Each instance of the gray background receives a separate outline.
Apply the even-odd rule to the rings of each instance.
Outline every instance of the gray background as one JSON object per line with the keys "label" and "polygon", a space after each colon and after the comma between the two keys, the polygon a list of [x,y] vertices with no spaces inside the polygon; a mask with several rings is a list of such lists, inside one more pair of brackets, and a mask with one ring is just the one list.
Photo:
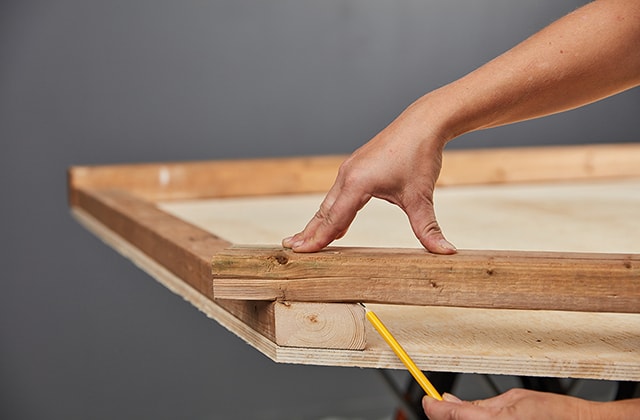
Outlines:
{"label": "gray background", "polygon": [[[377,374],[370,370],[277,365],[195,310],[82,229],[69,215],[66,200],[65,171],[69,165],[342,153],[350,152],[373,136],[418,96],[468,72],[584,2],[578,1],[443,0],[439,1],[324,0],[114,1],[65,0],[51,1],[0,1],[0,219],[2,247],[0,262],[0,419],[187,418],[191,419],[232,418],[270,419],[343,417],[382,418],[389,415],[394,404]],[[532,122],[467,135],[453,143],[451,147],[638,141],[640,93],[637,89],[585,108]]]}

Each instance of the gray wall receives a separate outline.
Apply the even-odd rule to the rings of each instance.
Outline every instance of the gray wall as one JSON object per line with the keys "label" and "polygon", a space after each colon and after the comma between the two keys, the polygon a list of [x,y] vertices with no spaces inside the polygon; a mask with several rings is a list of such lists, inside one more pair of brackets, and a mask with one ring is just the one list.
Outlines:
{"label": "gray wall", "polygon": [[[194,418],[250,418],[257,419],[322,418],[330,415],[380,419],[391,412],[392,401],[376,373],[369,370],[276,365],[195,310],[82,229],[69,217],[65,194],[65,170],[69,165],[316,154],[348,153],[370,138],[416,97],[469,71],[583,2],[479,0],[416,1],[344,0],[97,1],[61,0],[55,1],[3,0],[0,4],[0,215],[2,250],[0,262],[0,417],[9,419]],[[640,93],[637,89],[571,113],[465,136],[453,143],[453,147],[622,141],[638,141]]]}

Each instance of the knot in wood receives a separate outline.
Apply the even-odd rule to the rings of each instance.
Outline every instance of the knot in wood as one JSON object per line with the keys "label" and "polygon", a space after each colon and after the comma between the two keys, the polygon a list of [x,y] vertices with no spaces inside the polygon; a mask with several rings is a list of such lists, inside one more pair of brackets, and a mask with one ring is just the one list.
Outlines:
{"label": "knot in wood", "polygon": [[271,257],[272,260],[281,265],[286,265],[289,261],[288,256],[285,254],[281,252],[280,252]]}

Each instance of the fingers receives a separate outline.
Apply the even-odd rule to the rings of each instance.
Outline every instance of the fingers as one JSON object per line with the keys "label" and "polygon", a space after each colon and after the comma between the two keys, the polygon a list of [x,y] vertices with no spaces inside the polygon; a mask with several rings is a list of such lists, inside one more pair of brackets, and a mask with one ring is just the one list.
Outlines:
{"label": "fingers", "polygon": [[485,408],[500,408],[513,405],[526,398],[534,398],[538,396],[546,395],[538,391],[535,391],[518,388],[513,388],[503,393],[487,399],[474,401],[473,404]]}
{"label": "fingers", "polygon": [[364,206],[371,196],[364,195],[360,195],[346,191],[336,184],[331,189],[321,204],[320,208],[306,226],[303,231],[283,240],[282,246],[293,249],[296,252],[314,252],[320,250],[336,239],[341,238],[345,234],[353,220],[357,212]]}
{"label": "fingers", "polygon": [[[282,241],[283,246],[292,249],[296,252],[314,252],[323,248],[333,241],[342,237],[346,233],[356,214],[369,200],[371,196],[348,191],[337,182],[329,192],[322,203],[320,208],[306,226],[303,231]],[[408,203],[398,203],[408,216],[413,232],[425,248],[430,252],[436,254],[453,254],[457,252],[456,247],[447,240],[442,232],[436,219],[432,199],[427,195],[417,194],[408,200]]]}
{"label": "fingers", "polygon": [[448,394],[444,394],[442,402],[427,396],[422,399],[422,406],[425,413],[432,420],[477,420],[490,418],[489,413],[485,412],[481,409],[467,402],[463,402],[453,395]]}
{"label": "fingers", "polygon": [[418,196],[418,198],[404,206],[404,210],[409,218],[410,223],[414,233],[423,246],[430,252],[436,254],[443,254],[447,255],[457,253],[456,247],[447,240],[442,232],[436,219],[435,212],[433,206],[433,200],[427,196]]}

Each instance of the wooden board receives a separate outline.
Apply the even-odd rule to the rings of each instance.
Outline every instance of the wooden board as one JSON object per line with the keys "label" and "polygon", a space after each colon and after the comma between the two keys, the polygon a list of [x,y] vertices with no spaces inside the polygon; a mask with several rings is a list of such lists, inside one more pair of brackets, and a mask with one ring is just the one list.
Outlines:
{"label": "wooden board", "polygon": [[[461,249],[580,252],[601,253],[640,253],[640,240],[629,232],[640,232],[640,176],[631,178],[595,179],[569,182],[498,184],[469,186],[459,185],[437,188],[435,192],[435,206],[439,222],[448,238]],[[158,205],[161,209],[225,239],[234,244],[269,245],[279,244],[280,239],[303,227],[322,201],[324,194],[287,194],[225,198],[160,201]],[[420,244],[414,236],[405,215],[399,208],[381,200],[372,199],[358,214],[347,235],[331,245],[350,247],[420,248]],[[384,234],[379,230],[383,220]]]}
{"label": "wooden board", "polygon": [[[325,295],[314,296],[311,302],[269,302],[216,298],[210,261],[236,243],[255,245],[249,241],[238,241],[189,213],[192,206],[206,208],[208,198],[253,197],[296,194],[323,193],[331,184],[341,157],[319,157],[238,161],[72,168],[69,173],[70,205],[81,223],[167,286],[276,361],[344,366],[403,367],[358,315],[353,316],[345,340],[341,322],[323,322],[319,316],[330,318],[337,310],[318,309],[327,304],[342,308],[342,303],[328,302]],[[596,233],[595,239],[575,240],[576,245],[591,244],[594,255],[596,270],[615,260],[632,276],[617,285],[616,293],[626,299],[623,310],[634,312],[637,268],[637,224],[618,223],[637,217],[611,216],[611,209],[623,208],[636,215],[633,199],[640,176],[640,145],[601,146],[448,152],[439,185],[454,185],[473,197],[473,209],[459,203],[452,212],[436,208],[446,233],[460,247],[475,248],[479,260],[493,256],[498,248],[509,254],[520,248],[510,240],[501,243],[495,227],[503,225],[524,244],[542,243],[526,250],[528,257],[537,256],[539,265],[570,257],[571,246],[554,250],[557,238],[579,238],[573,233],[603,227],[606,234]],[[577,306],[566,308],[541,294],[538,299],[549,311],[517,311],[458,307],[465,302],[452,295],[443,307],[396,305],[373,306],[376,311],[424,370],[640,380],[638,344],[638,314],[559,312],[552,309],[609,311],[617,309],[618,299],[606,299],[602,306],[597,294],[585,294]],[[587,184],[566,184],[573,191],[601,186],[599,194],[570,199],[563,191],[544,205],[535,196],[535,187],[548,192],[547,185],[530,185],[523,198],[534,198],[535,207],[521,198],[512,200],[505,213],[515,215],[532,206],[539,212],[533,228],[515,218],[497,216],[483,207],[482,184],[505,183],[518,191],[524,182],[553,181],[580,180]],[[277,240],[266,240],[271,245],[300,228],[319,203],[316,196],[312,212],[294,205],[295,210],[304,221],[277,231]],[[602,180],[624,184],[620,189],[630,192],[608,206],[602,194],[611,191]],[[472,226],[489,227],[489,234],[454,233],[455,227],[468,218]],[[325,341],[336,348],[312,348],[325,345],[310,328],[318,324],[330,326],[319,334],[343,339]],[[595,214],[564,212],[568,204],[582,200]],[[378,245],[377,255],[395,254],[387,243],[375,244],[364,239],[366,246]],[[610,230],[623,232],[609,249],[603,239]],[[483,246],[468,246],[459,238],[476,237]],[[373,259],[368,270],[383,265],[384,258]],[[551,233],[539,235],[543,225],[555,226]],[[481,300],[472,306],[492,307],[492,301]],[[551,297],[558,290],[552,281],[546,296]],[[515,288],[523,300],[527,300],[526,289]],[[257,223],[268,231],[274,224],[271,218],[266,224]],[[578,222],[578,231],[568,227],[567,220]],[[557,276],[564,271],[552,268],[546,274]],[[397,232],[393,226],[384,237],[393,237]],[[603,277],[602,290],[612,289]],[[299,309],[295,311],[278,311],[286,306]],[[496,198],[488,194],[484,206]],[[552,256],[544,255],[548,250],[560,252]],[[296,342],[287,341],[302,331]],[[349,339],[357,336],[362,330],[364,339]],[[324,262],[330,269],[331,254]],[[206,210],[200,214],[222,214]],[[244,202],[244,209],[255,205]],[[479,184],[471,188],[459,185]]]}
{"label": "wooden board", "polygon": [[[370,304],[366,306],[374,310],[411,356],[419,367],[428,371],[439,371],[533,376],[545,376],[640,381],[640,319],[638,314],[622,314],[545,311],[526,311],[446,307],[423,307]],[[186,300],[274,361],[285,363],[356,367],[405,369],[383,340],[371,326],[364,324],[366,345],[363,350],[339,350],[323,348],[281,346],[260,331],[257,327],[235,316],[216,301],[207,298],[163,266],[83,211],[75,209],[74,214],[80,223],[171,290]]]}
{"label": "wooden board", "polygon": [[[264,244],[264,247],[233,247],[217,253],[213,258],[214,296],[227,299],[318,301],[362,301],[420,305],[479,306],[499,308],[637,312],[640,304],[640,239],[631,233],[640,231],[640,179],[562,183],[443,188],[438,191],[436,203],[446,234],[449,226],[455,237],[477,249],[498,248],[526,251],[463,251],[452,257],[430,255],[419,249],[391,248],[401,246],[419,246],[402,212],[396,207],[382,201],[371,202],[358,216],[346,237],[337,243],[343,246],[314,254],[294,254],[275,245],[285,236],[304,226],[306,216],[313,214],[323,196],[307,195],[184,201],[161,203],[161,208],[206,230],[219,233],[234,243]],[[376,249],[361,248],[367,244],[381,247]],[[543,248],[556,252],[540,252]]]}

